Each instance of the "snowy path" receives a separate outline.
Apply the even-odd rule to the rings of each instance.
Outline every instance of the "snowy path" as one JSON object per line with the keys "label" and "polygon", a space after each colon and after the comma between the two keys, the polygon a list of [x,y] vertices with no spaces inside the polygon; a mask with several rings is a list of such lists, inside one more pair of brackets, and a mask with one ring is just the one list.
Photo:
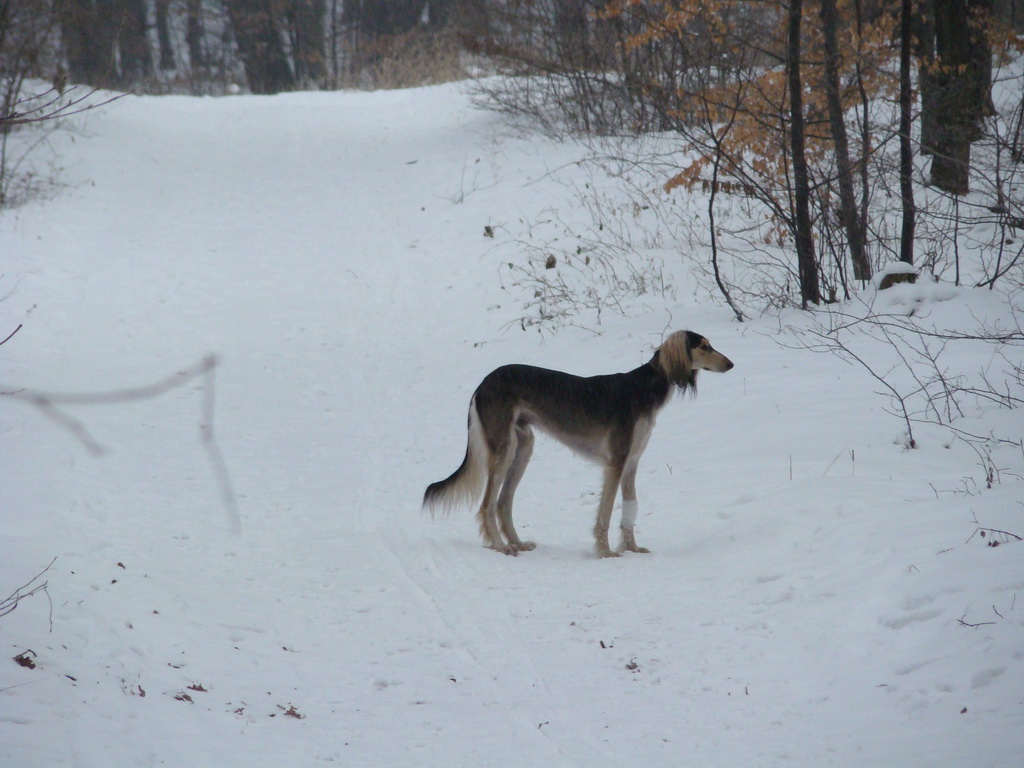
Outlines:
{"label": "snowy path", "polygon": [[[965,546],[974,512],[997,524],[1020,500],[1010,484],[972,503],[929,487],[952,488],[964,460],[938,448],[906,454],[892,443],[897,429],[868,387],[837,361],[779,349],[767,327],[738,328],[721,308],[685,298],[644,318],[609,319],[600,336],[571,330],[549,339],[502,329],[516,314],[516,298],[498,288],[498,267],[515,249],[483,237],[484,224],[515,224],[564,201],[565,188],[544,174],[579,157],[578,147],[491,136],[494,118],[474,110],[455,86],[414,92],[223,99],[127,99],[82,123],[82,135],[64,148],[68,190],[0,219],[0,245],[6,264],[2,321],[26,326],[3,351],[4,381],[51,391],[93,391],[145,384],[216,352],[216,431],[239,503],[242,535],[232,536],[198,432],[204,393],[198,382],[145,402],[72,409],[107,453],[91,457],[67,431],[21,404],[4,406],[0,591],[24,582],[55,556],[46,598],[33,597],[0,622],[0,764],[5,766],[252,765],[480,766],[747,765],[1012,765],[1024,744],[1022,638],[1024,571],[1020,547]],[[508,559],[480,547],[470,511],[434,522],[418,513],[423,486],[450,473],[462,457],[468,394],[488,370],[511,359],[590,373],[629,369],[646,358],[669,314],[712,338],[738,364],[734,373],[702,379],[700,398],[670,404],[641,467],[639,537],[655,554],[597,562],[589,551],[598,470],[543,440],[517,499],[520,530],[539,543],[537,551]],[[28,647],[37,654],[35,671],[5,661]],[[956,625],[959,617],[988,622],[995,607],[1003,617],[974,631]]]}

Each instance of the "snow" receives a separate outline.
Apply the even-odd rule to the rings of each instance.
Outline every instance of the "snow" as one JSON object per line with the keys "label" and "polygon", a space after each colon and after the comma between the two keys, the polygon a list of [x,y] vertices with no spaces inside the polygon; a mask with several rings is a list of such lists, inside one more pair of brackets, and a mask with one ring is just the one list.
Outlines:
{"label": "snow", "polygon": [[[991,444],[999,475],[988,489],[981,457],[940,427],[920,425],[916,450],[906,450],[889,400],[864,369],[791,343],[821,319],[792,311],[739,324],[674,266],[679,299],[647,297],[639,311],[551,334],[518,330],[523,296],[499,277],[546,212],[581,215],[567,195],[585,148],[504,131],[497,116],[476,109],[461,85],[407,91],[210,99],[130,97],[83,117],[51,140],[62,167],[59,190],[0,217],[0,335],[24,326],[0,351],[3,389],[45,392],[78,432],[23,399],[7,398],[0,413],[0,596],[30,582],[47,585],[0,619],[0,763],[4,766],[506,766],[721,765],[858,766],[1019,765],[1024,737],[1024,547],[1012,538],[993,548],[979,527],[1023,533],[1020,447]],[[419,511],[423,488],[453,471],[464,453],[466,407],[479,378],[501,363],[524,362],[587,374],[626,370],[644,362],[667,329],[699,330],[737,364],[729,374],[702,376],[699,396],[672,401],[661,415],[638,473],[637,541],[654,553],[597,561],[590,534],[601,472],[543,437],[517,496],[517,525],[538,549],[511,559],[481,547],[471,510],[434,520]],[[1008,299],[997,292],[920,283],[865,293],[842,311],[881,310],[960,330],[1007,322]],[[212,356],[219,364],[153,397],[116,403],[70,402],[59,396],[143,388]],[[1024,433],[1021,413],[989,405],[965,415],[967,425],[1018,441]],[[946,354],[965,371],[990,370],[998,350],[953,342]],[[884,360],[889,351],[867,336],[850,339]],[[231,482],[238,518],[222,501],[223,482]],[[11,661],[28,653],[34,670]]]}

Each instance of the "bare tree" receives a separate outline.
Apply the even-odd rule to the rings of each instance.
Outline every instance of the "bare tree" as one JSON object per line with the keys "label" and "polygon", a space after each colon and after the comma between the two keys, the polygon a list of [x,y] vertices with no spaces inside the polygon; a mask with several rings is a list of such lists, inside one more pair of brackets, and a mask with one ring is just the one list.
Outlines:
{"label": "bare tree", "polygon": [[63,52],[66,58],[70,82],[99,87],[113,87],[117,80],[115,45],[119,21],[114,0],[64,0],[58,7]]}
{"label": "bare tree", "polygon": [[932,155],[931,180],[936,187],[954,194],[965,194],[969,189],[971,145],[979,136],[979,120],[995,112],[991,100],[991,49],[987,32],[992,0],[932,0],[934,13],[935,59],[928,64],[934,72],[934,96],[930,103],[933,108],[934,137],[930,137],[928,149]]}
{"label": "bare tree", "polygon": [[[91,89],[67,89],[63,70],[58,67],[49,44],[58,26],[58,17],[52,4],[46,0],[0,0],[0,207],[12,205],[34,190],[26,184],[30,174],[19,172],[19,166],[37,142],[29,142],[18,150],[12,149],[12,139],[17,132],[46,124],[55,125],[58,118],[97,107],[111,99],[96,99]],[[55,83],[51,86],[40,77],[47,71],[54,76]]]}
{"label": "bare tree", "polygon": [[285,9],[285,17],[290,40],[296,80],[300,87],[316,86],[322,84],[326,75],[325,56],[326,32],[325,34],[326,0],[290,0]]}
{"label": "bare tree", "polygon": [[790,104],[790,125],[791,159],[794,179],[795,237],[800,281],[801,301],[804,308],[811,304],[819,304],[821,300],[817,261],[815,253],[809,207],[810,203],[809,177],[805,152],[805,138],[803,104],[803,87],[801,75],[801,27],[803,8],[803,0],[789,0],[787,29],[786,62]]}
{"label": "bare tree", "polygon": [[208,60],[204,45],[205,32],[201,8],[201,0],[186,0],[186,31],[185,35],[186,45],[188,49],[190,66],[193,72],[206,68]]}
{"label": "bare tree", "polygon": [[120,29],[117,35],[120,67],[118,83],[125,88],[130,88],[143,83],[151,76],[153,69],[153,57],[148,37],[147,6],[145,0],[121,0],[120,17]]}
{"label": "bare tree", "polygon": [[159,53],[159,68],[166,71],[175,69],[175,58],[170,33],[169,20],[170,0],[155,0],[155,16]]}
{"label": "bare tree", "polygon": [[847,238],[855,279],[865,281],[871,278],[872,271],[865,249],[865,235],[854,194],[853,179],[839,77],[839,52],[837,40],[838,15],[836,9],[836,0],[820,0],[820,11],[822,23],[825,54],[824,69],[824,82],[831,130],[835,146],[834,150],[840,193],[840,214]]}
{"label": "bare tree", "polygon": [[913,149],[911,136],[913,112],[913,87],[911,77],[911,60],[913,31],[912,0],[901,0],[899,100],[900,118],[899,127],[900,165],[900,187],[902,214],[900,253],[900,260],[909,264],[914,263],[914,239],[916,214],[913,183]]}
{"label": "bare tree", "polygon": [[289,90],[295,85],[295,79],[284,49],[276,3],[272,0],[225,0],[249,88],[255,94],[272,94]]}
{"label": "bare tree", "polygon": [[424,0],[351,0],[345,3],[345,16],[347,23],[358,27],[360,31],[372,37],[399,34],[409,31],[418,24],[423,15],[426,5]]}

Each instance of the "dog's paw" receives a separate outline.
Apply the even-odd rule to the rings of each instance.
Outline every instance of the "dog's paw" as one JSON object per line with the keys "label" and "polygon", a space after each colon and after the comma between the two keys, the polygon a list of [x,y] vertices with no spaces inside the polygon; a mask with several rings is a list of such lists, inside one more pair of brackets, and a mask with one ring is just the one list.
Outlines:
{"label": "dog's paw", "polygon": [[624,527],[620,529],[621,535],[618,550],[620,552],[626,551],[645,554],[650,552],[648,548],[641,547],[637,545],[633,530]]}
{"label": "dog's paw", "polygon": [[533,551],[536,547],[536,543],[532,541],[524,541],[519,543],[516,547],[520,551]]}
{"label": "dog's paw", "polygon": [[635,545],[629,546],[620,547],[619,552],[629,552],[643,554],[648,554],[652,551],[646,547],[642,547]]}

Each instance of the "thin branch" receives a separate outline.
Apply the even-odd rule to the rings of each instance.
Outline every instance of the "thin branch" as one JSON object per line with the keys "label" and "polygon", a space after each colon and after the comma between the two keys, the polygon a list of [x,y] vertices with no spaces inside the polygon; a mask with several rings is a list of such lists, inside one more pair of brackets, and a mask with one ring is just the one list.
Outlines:
{"label": "thin branch", "polygon": [[995,534],[1006,538],[1007,540],[1011,538],[1020,541],[1024,540],[1024,537],[1018,535],[1004,530],[982,527],[978,527],[965,542],[965,544],[970,542],[975,536],[979,535],[983,538],[987,535]]}
{"label": "thin branch", "polygon": [[0,384],[0,394],[30,404],[70,433],[93,455],[103,454],[105,448],[89,431],[84,423],[61,409],[65,406],[116,404],[153,399],[197,379],[202,379],[204,392],[199,426],[200,438],[220,490],[221,500],[228,518],[229,530],[234,534],[240,533],[241,525],[237,502],[226,463],[214,433],[215,399],[215,370],[220,362],[215,355],[209,355],[190,367],[149,385],[108,391],[80,393],[54,393],[23,389],[8,391]]}
{"label": "thin branch", "polygon": [[215,368],[219,362],[216,356],[211,355],[204,358],[197,363],[179,372],[166,377],[152,384],[137,387],[106,391],[86,393],[50,393],[31,390],[25,390],[10,393],[10,397],[28,401],[37,406],[42,402],[53,406],[62,405],[99,405],[137,401],[155,398],[204,375]]}
{"label": "thin branch", "polygon": [[204,393],[200,431],[201,440],[219,486],[222,504],[228,517],[229,531],[236,536],[241,533],[241,522],[237,502],[227,465],[215,437],[214,428],[215,406],[215,379],[214,368],[216,361],[212,358],[206,358],[214,363],[203,372],[204,382]]}
{"label": "thin branch", "polygon": [[852,361],[857,363],[888,390],[894,400],[899,404],[903,420],[906,426],[908,435],[908,446],[913,449],[917,447],[915,439],[913,435],[912,418],[906,407],[907,396],[903,395],[868,363],[854,352],[836,336],[830,336],[824,332],[811,330],[811,333],[824,340],[818,348],[804,344],[804,348],[814,351],[832,351],[848,362]]}
{"label": "thin branch", "polygon": [[[54,557],[46,567],[25,584],[17,589],[0,602],[0,618],[13,612],[18,606],[21,600],[41,592],[45,593],[49,599],[48,582],[44,582],[33,587],[31,586],[48,572],[58,558]],[[52,600],[50,600],[50,629],[52,632]]]}
{"label": "thin branch", "polygon": [[17,327],[5,338],[0,342],[0,346],[6,343],[19,331],[20,331],[23,326],[19,323]]}
{"label": "thin branch", "polygon": [[[130,94],[128,93],[117,93],[90,103],[89,99],[100,92],[99,89],[92,89],[67,101],[62,103],[63,95],[55,88],[51,88],[30,98],[22,99],[15,103],[13,109],[8,113],[0,116],[0,128],[8,129],[15,126],[38,123],[85,113],[110,104]],[[32,106],[25,106],[24,111],[18,111],[17,107],[25,105],[36,99],[43,99],[42,103]]]}

